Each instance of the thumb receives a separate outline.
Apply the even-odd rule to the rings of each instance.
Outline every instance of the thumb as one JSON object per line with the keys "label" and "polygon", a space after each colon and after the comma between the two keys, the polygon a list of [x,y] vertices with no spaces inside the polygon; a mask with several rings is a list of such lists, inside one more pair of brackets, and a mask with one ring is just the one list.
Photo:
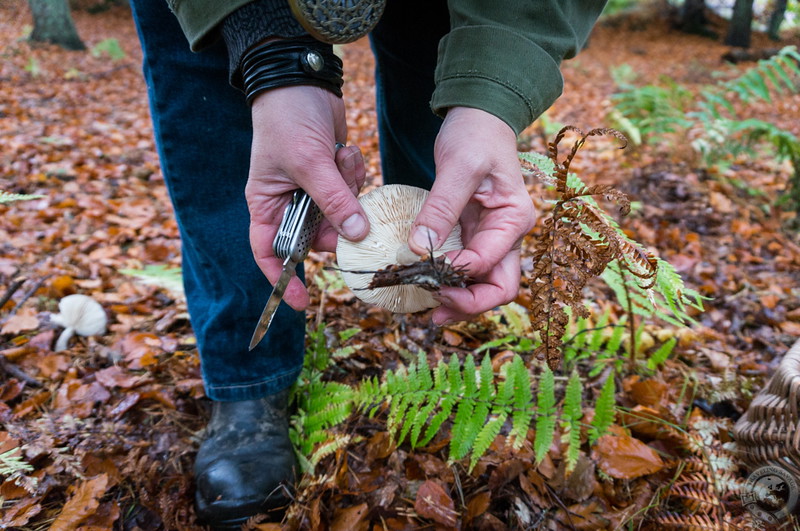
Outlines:
{"label": "thumb", "polygon": [[409,241],[409,248],[418,255],[423,255],[432,250],[438,249],[444,242],[459,220],[462,213],[474,192],[469,185],[469,180],[459,179],[460,170],[452,169],[446,164],[437,169],[437,177],[429,195],[423,205],[412,226]]}
{"label": "thumb", "polygon": [[363,239],[369,232],[369,225],[366,215],[350,187],[339,171],[332,156],[316,167],[306,167],[304,178],[298,179],[304,189],[312,198],[324,216],[339,233],[350,240],[355,241]]}

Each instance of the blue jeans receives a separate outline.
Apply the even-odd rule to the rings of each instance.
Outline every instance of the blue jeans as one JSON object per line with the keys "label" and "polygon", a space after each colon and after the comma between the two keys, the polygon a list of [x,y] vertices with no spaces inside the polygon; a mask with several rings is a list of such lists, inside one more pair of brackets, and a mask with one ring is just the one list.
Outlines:
{"label": "blue jeans", "polygon": [[[228,85],[228,56],[221,41],[197,54],[192,52],[165,0],[130,0],[144,55],[143,68],[162,170],[175,211],[182,241],[182,264],[187,303],[198,346],[206,393],[211,399],[225,401],[254,399],[285,389],[295,381],[303,364],[305,316],[282,303],[264,340],[250,353],[248,344],[271,288],[252,257],[249,241],[249,215],[244,195],[248,172],[252,131],[250,111],[242,93]],[[438,40],[447,30],[447,14],[442,1],[443,18],[426,30],[416,19],[429,8],[425,2],[405,1],[389,2],[383,19],[370,38],[376,58],[376,84],[382,164],[385,182],[400,182],[429,188],[434,176],[433,143],[441,122],[429,109]]]}

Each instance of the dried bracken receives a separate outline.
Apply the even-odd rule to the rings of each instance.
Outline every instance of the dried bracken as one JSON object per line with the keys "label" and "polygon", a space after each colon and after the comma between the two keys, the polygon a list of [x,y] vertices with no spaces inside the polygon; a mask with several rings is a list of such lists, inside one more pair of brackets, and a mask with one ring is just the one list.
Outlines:
{"label": "dried bracken", "polygon": [[[583,290],[589,280],[601,274],[609,263],[615,260],[641,281],[641,286],[646,289],[653,286],[657,271],[655,258],[645,249],[625,237],[611,220],[593,202],[593,197],[605,197],[619,204],[621,214],[626,215],[630,210],[630,203],[626,196],[609,185],[572,186],[568,177],[571,162],[589,136],[612,135],[626,144],[625,136],[612,129],[594,129],[585,134],[573,125],[562,128],[548,147],[549,158],[555,165],[556,190],[559,195],[550,217],[545,221],[543,230],[536,240],[533,256],[534,268],[529,280],[532,296],[530,307],[533,327],[540,333],[542,343],[536,352],[537,356],[546,358],[548,365],[555,370],[560,364],[560,346],[569,318],[564,308],[569,307],[575,316],[588,317],[588,312],[583,302]],[[563,161],[559,161],[558,145],[569,131],[580,135]]]}

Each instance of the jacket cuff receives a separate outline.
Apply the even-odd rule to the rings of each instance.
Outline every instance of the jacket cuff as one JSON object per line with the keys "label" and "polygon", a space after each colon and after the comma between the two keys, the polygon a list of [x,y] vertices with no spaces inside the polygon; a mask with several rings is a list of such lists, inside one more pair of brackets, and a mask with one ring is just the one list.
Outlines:
{"label": "jacket cuff", "polygon": [[183,31],[190,45],[191,50],[195,52],[199,51],[211,44],[218,36],[217,32],[219,24],[229,15],[252,0],[232,0],[228,2],[221,2],[217,0],[196,0],[192,1],[182,0],[167,0],[170,8],[178,20]]}
{"label": "jacket cuff", "polygon": [[[563,79],[557,62],[545,50],[522,35],[501,26],[491,25],[476,25],[456,28],[443,38],[439,46],[439,57],[435,75],[436,86],[431,103],[432,110],[439,116],[444,116],[450,107],[459,106],[477,108],[488,112],[502,119],[518,134],[550,107],[563,91]],[[513,57],[509,56],[509,50],[513,50]]]}

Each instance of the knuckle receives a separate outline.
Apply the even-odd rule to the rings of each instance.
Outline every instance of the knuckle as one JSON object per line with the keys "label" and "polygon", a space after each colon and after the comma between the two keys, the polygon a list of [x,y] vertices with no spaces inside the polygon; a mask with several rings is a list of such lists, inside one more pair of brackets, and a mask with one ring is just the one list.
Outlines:
{"label": "knuckle", "polygon": [[318,204],[327,218],[331,219],[341,217],[341,213],[346,213],[346,210],[350,205],[353,200],[353,196],[349,192],[342,190],[336,190],[334,191],[323,191],[321,198]]}

